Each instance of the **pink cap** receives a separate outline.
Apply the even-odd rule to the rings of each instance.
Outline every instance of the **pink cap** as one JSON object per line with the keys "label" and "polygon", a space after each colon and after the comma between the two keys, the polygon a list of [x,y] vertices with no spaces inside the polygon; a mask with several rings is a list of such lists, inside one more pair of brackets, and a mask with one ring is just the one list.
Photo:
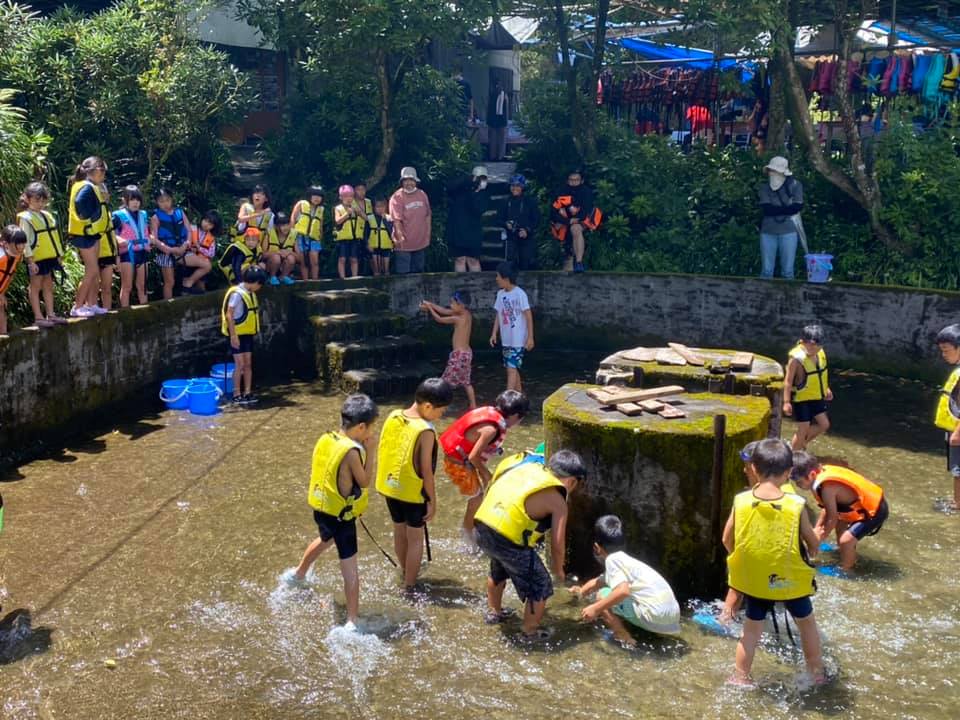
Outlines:
{"label": "pink cap", "polygon": [[339,195],[350,194],[354,194],[354,190],[353,186],[345,184],[340,186],[338,192]]}

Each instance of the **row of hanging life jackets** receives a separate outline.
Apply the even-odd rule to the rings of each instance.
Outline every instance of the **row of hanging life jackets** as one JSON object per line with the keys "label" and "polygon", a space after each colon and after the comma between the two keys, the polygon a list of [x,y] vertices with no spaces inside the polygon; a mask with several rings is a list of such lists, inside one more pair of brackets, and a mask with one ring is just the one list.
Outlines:
{"label": "row of hanging life jackets", "polygon": [[690,69],[668,68],[652,72],[635,72],[626,77],[617,77],[610,71],[604,71],[598,80],[597,97],[597,105],[624,105],[657,102],[688,102],[694,104],[706,104],[714,102],[718,95],[718,78],[715,72]]}
{"label": "row of hanging life jackets", "polygon": [[[848,90],[852,92],[865,91],[870,94],[890,97],[903,94],[913,94],[921,97],[924,102],[935,104],[952,101],[957,95],[960,75],[960,56],[956,53],[938,53],[934,54],[897,54],[886,57],[874,57],[863,62],[852,60],[848,62]],[[824,96],[832,95],[838,70],[838,62],[833,60],[817,62],[807,90]]]}

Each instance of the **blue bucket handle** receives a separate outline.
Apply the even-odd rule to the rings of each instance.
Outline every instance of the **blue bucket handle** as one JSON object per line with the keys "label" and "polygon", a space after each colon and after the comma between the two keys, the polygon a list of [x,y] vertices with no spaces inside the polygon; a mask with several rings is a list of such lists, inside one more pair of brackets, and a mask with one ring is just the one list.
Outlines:
{"label": "blue bucket handle", "polygon": [[199,382],[195,382],[191,384],[197,386],[202,385],[210,388],[214,390],[217,394],[217,401],[226,393],[214,382],[208,378],[200,378]]}
{"label": "blue bucket handle", "polygon": [[186,383],[183,388],[182,392],[174,398],[168,398],[164,396],[164,386],[161,386],[161,389],[159,395],[160,400],[166,403],[173,403],[177,402],[183,398],[187,393],[190,384]]}

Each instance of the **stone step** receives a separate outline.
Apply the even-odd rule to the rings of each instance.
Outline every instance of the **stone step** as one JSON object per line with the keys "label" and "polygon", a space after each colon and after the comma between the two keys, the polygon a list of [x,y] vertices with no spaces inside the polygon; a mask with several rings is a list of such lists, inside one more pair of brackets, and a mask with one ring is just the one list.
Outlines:
{"label": "stone step", "polygon": [[373,368],[366,368],[344,371],[340,384],[341,389],[348,393],[364,393],[376,400],[403,395],[412,395],[422,380],[439,373],[435,367],[421,363],[410,366],[383,369]]}
{"label": "stone step", "polygon": [[368,368],[388,369],[414,365],[420,361],[424,354],[424,342],[404,334],[354,342],[331,342],[325,346],[326,380],[332,385],[340,385],[346,371]]}
{"label": "stone step", "polygon": [[390,302],[389,295],[383,291],[367,288],[349,288],[338,290],[306,291],[296,294],[299,300],[305,307],[307,316],[320,315],[349,314],[353,313],[357,314],[370,313],[388,309]]}
{"label": "stone step", "polygon": [[406,319],[400,315],[380,312],[371,314],[350,313],[346,314],[316,315],[309,317],[309,323],[313,330],[315,346],[319,349],[331,342],[347,342],[358,341],[385,336],[395,336],[403,333],[406,326]]}

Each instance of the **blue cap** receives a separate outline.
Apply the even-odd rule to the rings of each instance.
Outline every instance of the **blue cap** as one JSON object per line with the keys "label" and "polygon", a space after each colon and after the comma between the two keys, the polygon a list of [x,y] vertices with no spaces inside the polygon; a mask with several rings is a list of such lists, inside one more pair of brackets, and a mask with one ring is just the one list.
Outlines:
{"label": "blue cap", "polygon": [[526,180],[524,175],[520,174],[516,174],[510,178],[509,183],[512,186],[516,185],[525,188],[526,184]]}

